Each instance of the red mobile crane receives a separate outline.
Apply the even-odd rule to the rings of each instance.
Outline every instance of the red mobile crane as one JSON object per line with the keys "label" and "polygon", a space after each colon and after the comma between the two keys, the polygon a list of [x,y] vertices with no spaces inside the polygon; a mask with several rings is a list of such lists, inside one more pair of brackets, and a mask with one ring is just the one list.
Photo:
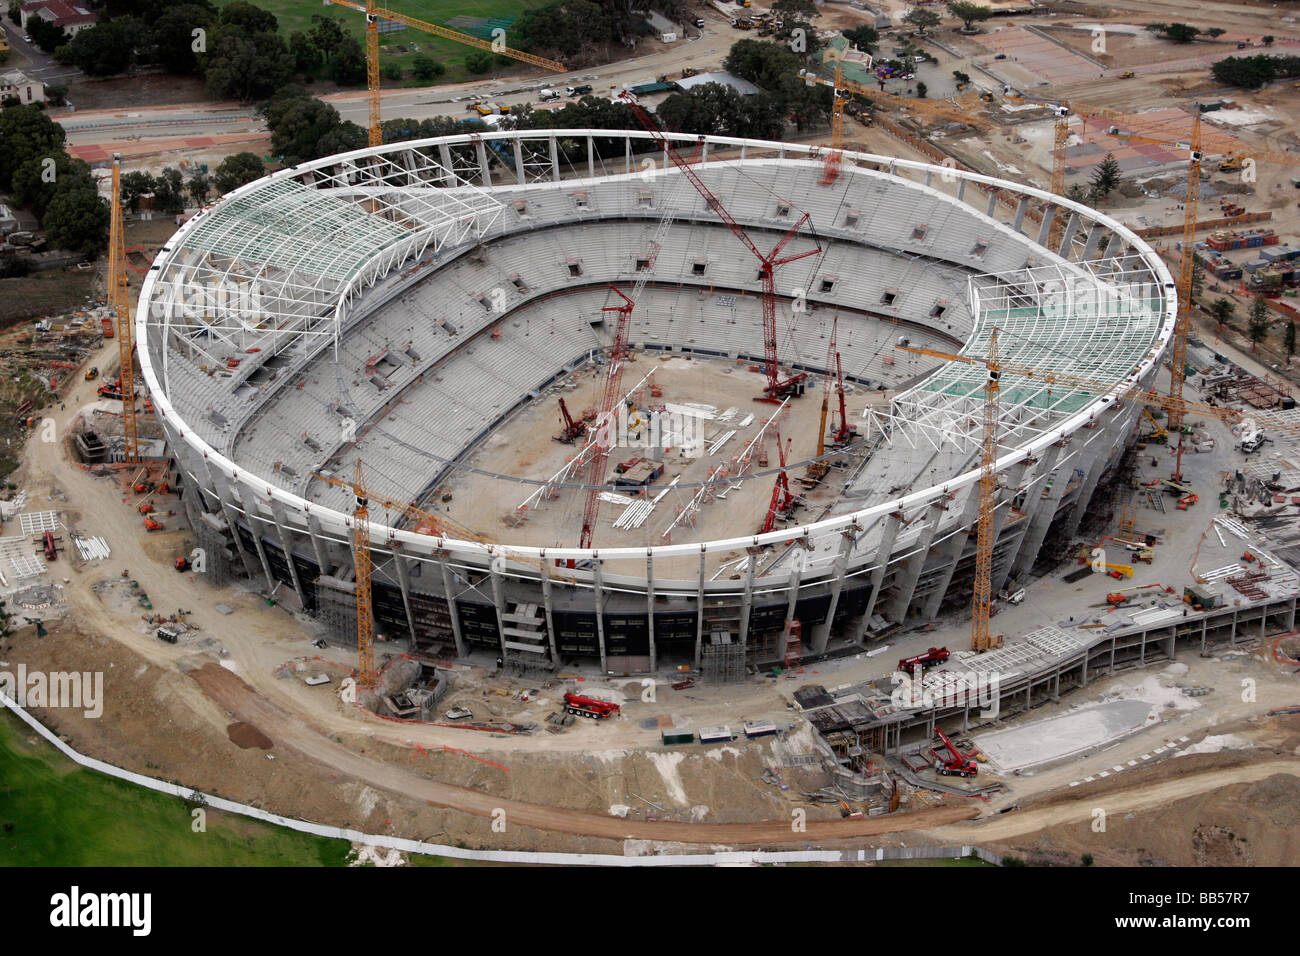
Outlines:
{"label": "red mobile crane", "polygon": [[586,431],[586,423],[581,419],[574,419],[570,413],[562,396],[559,400],[559,408],[564,424],[562,432],[558,435],[553,436],[555,440],[567,444],[571,444],[578,438],[583,436]]}
{"label": "red mobile crane", "polygon": [[940,775],[957,775],[963,777],[969,777],[976,776],[978,772],[978,765],[976,761],[966,756],[960,752],[942,730],[936,727],[936,732],[948,752],[948,757],[933,748],[930,752],[938,764],[937,769]]}
{"label": "red mobile crane", "polygon": [[779,266],[822,252],[819,242],[814,249],[780,258],[780,252],[810,218],[810,214],[805,213],[767,255],[760,251],[741,225],[729,213],[718,198],[700,179],[690,164],[681,157],[646,110],[639,105],[630,90],[619,94],[651,136],[704,199],[707,206],[717,214],[728,228],[759,261],[763,293],[762,298],[766,386],[760,400],[779,404],[784,398],[802,394],[804,380],[808,378],[806,373],[797,373],[783,380],[780,376],[776,338],[776,310],[775,269]]}
{"label": "red mobile crane", "polygon": [[607,719],[618,715],[622,709],[618,704],[571,693],[565,693],[564,697],[566,713],[596,719]]}
{"label": "red mobile crane", "polygon": [[857,427],[848,422],[845,397],[841,358],[840,353],[835,351],[835,362],[838,396],[839,422],[831,442],[831,447],[838,448],[849,444],[857,437]]}
{"label": "red mobile crane", "polygon": [[603,488],[611,441],[612,430],[616,427],[614,411],[621,398],[621,383],[625,361],[630,318],[635,302],[611,283],[610,289],[625,301],[622,305],[603,307],[602,312],[617,312],[618,316],[601,403],[599,407],[594,441],[595,445],[587,465],[586,479],[587,493],[579,546],[584,549],[590,548],[600,502],[599,495]]}
{"label": "red mobile crane", "polygon": [[913,675],[918,666],[943,663],[948,660],[950,653],[946,647],[930,647],[926,652],[899,660],[898,669]]}
{"label": "red mobile crane", "polygon": [[778,430],[776,434],[779,458],[781,467],[776,478],[770,503],[763,523],[759,530],[760,535],[774,530],[776,517],[790,517],[795,509],[803,504],[802,497],[794,495],[790,490],[786,470],[786,451]]}

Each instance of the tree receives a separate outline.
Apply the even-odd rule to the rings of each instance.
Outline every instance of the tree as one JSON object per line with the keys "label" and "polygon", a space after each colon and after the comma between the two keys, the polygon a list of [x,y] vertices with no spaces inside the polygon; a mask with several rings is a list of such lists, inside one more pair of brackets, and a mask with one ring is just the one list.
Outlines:
{"label": "tree", "polygon": [[525,11],[511,28],[511,35],[519,38],[519,42],[510,44],[526,50],[563,59],[576,57],[585,51],[604,43],[621,42],[640,30],[641,25],[628,14],[624,5],[609,2],[597,3],[586,0],[559,0],[550,5]]}
{"label": "tree", "polygon": [[233,0],[221,9],[220,22],[224,25],[234,27],[247,34],[260,33],[275,34],[278,30],[278,20],[273,14],[244,0]]}
{"label": "tree", "polygon": [[990,19],[994,11],[989,7],[965,0],[956,0],[948,5],[949,14],[963,21],[963,31],[972,32],[974,22],[980,22]]}
{"label": "tree", "polygon": [[1275,37],[1271,35],[1266,35],[1262,37],[1262,41],[1265,47],[1271,47],[1275,41]]}
{"label": "tree", "polygon": [[205,204],[212,189],[212,178],[200,168],[196,168],[191,174],[187,184],[187,190],[191,199],[196,206],[201,206]]}
{"label": "tree", "polygon": [[101,22],[90,28],[79,32],[56,51],[56,59],[73,65],[92,76],[108,76],[127,72],[134,65],[137,48],[147,45],[149,34],[142,21],[127,17],[121,19]]}
{"label": "tree", "polygon": [[422,82],[429,82],[436,79],[445,73],[445,68],[442,63],[428,56],[420,55],[413,59],[412,64],[414,78]]}
{"label": "tree", "polygon": [[1201,32],[1196,27],[1182,23],[1170,23],[1168,24],[1152,24],[1147,29],[1158,28],[1153,32],[1161,32],[1165,38],[1177,43],[1188,43],[1195,39]]}
{"label": "tree", "polygon": [[0,110],[0,143],[4,144],[0,151],[0,191],[10,191],[15,170],[30,159],[56,159],[62,153],[66,135],[62,127],[51,119],[45,112],[34,104],[29,104]]}
{"label": "tree", "polygon": [[328,62],[343,43],[346,36],[340,24],[337,20],[314,13],[312,17],[312,26],[309,36],[312,43],[320,52],[324,60]]}
{"label": "tree", "polygon": [[22,0],[9,0],[7,11],[10,21],[16,25],[21,25],[21,12]]}
{"label": "tree", "polygon": [[299,88],[291,88],[258,107],[272,133],[272,150],[289,165],[360,147],[365,144],[365,132],[355,124],[342,122],[337,111],[331,106],[308,95]]}
{"label": "tree", "polygon": [[854,47],[863,52],[873,52],[880,39],[878,31],[872,26],[864,24],[851,30],[843,31],[843,35]]}
{"label": "tree", "polygon": [[217,20],[217,15],[207,6],[190,3],[185,3],[178,6],[167,8],[152,24],[150,35],[155,48],[157,63],[168,72],[185,75],[199,72],[199,61],[194,46],[195,42],[194,31],[199,28],[207,32]]}
{"label": "tree", "polygon": [[46,84],[44,88],[45,93],[48,104],[55,106],[63,106],[68,104],[66,98],[69,91],[68,85],[64,84]]}
{"label": "tree", "polygon": [[807,21],[821,16],[821,12],[811,0],[777,0],[772,5],[771,10],[777,19],[787,20],[792,19]]}
{"label": "tree", "polygon": [[68,42],[68,37],[63,28],[37,17],[30,17],[28,24],[28,32],[36,46],[45,53],[50,54]]}
{"label": "tree", "polygon": [[913,9],[903,17],[903,21],[915,27],[920,35],[925,36],[927,29],[937,26],[942,22],[942,18],[939,14],[924,8],[918,7]]}
{"label": "tree", "polygon": [[1066,198],[1079,202],[1087,202],[1089,198],[1088,190],[1082,185],[1078,183],[1073,183],[1068,185],[1065,191]]}
{"label": "tree", "polygon": [[110,214],[108,204],[100,198],[93,185],[78,183],[68,188],[60,188],[53,197],[41,222],[51,246],[92,256],[97,255],[107,246]]}
{"label": "tree", "polygon": [[1095,170],[1090,182],[1092,196],[1095,200],[1104,201],[1114,189],[1118,187],[1121,181],[1119,164],[1112,153],[1107,153],[1105,157]]}
{"label": "tree", "polygon": [[222,194],[230,192],[247,183],[262,177],[265,173],[265,167],[260,157],[251,152],[241,152],[227,157],[219,164],[214,172],[213,183],[218,192]]}
{"label": "tree", "polygon": [[289,41],[289,48],[290,54],[293,59],[294,69],[297,73],[310,79],[314,79],[324,62],[324,57],[321,50],[305,32],[297,31],[292,34]]}
{"label": "tree", "polygon": [[922,81],[918,81],[916,85],[917,97],[922,99],[926,98],[928,91],[927,85]]}
{"label": "tree", "polygon": [[154,199],[154,208],[168,214],[174,215],[182,212],[185,207],[185,189],[180,171],[173,167],[167,167],[155,178]]}
{"label": "tree", "polygon": [[383,65],[381,72],[384,78],[396,82],[402,81],[403,73],[402,66],[394,61]]}
{"label": "tree", "polygon": [[13,615],[8,611],[6,602],[0,598],[0,637],[9,637],[14,633],[12,625]]}
{"label": "tree", "polygon": [[1252,351],[1256,350],[1258,344],[1266,338],[1269,330],[1269,311],[1264,295],[1258,294],[1252,303],[1249,315],[1248,333],[1252,344]]}
{"label": "tree", "polygon": [[971,83],[971,79],[969,75],[959,70],[953,70],[952,74],[959,90]]}
{"label": "tree", "polygon": [[1288,365],[1296,352],[1296,326],[1294,320],[1288,320],[1284,338],[1284,343],[1286,351]]}
{"label": "tree", "polygon": [[1204,281],[1204,268],[1202,264],[1194,258],[1193,261],[1193,269],[1190,294],[1190,303],[1195,306],[1199,301],[1203,293]]}
{"label": "tree", "polygon": [[[17,168],[13,174],[11,195],[14,202],[30,210],[39,218],[43,218],[50,203],[61,187],[67,189],[79,182],[93,188],[94,184],[89,165],[60,150],[51,157],[35,156],[28,159]],[[45,161],[53,158],[53,167]]]}
{"label": "tree", "polygon": [[155,188],[155,182],[154,177],[145,171],[135,170],[122,174],[120,178],[120,198],[126,209],[133,213],[138,212],[142,197],[152,194]]}
{"label": "tree", "polygon": [[214,31],[216,39],[211,39],[204,66],[207,93],[215,99],[232,99],[245,103],[265,98],[284,86],[292,76],[293,61],[282,38],[274,34],[264,33],[244,34],[236,28],[220,27]]}
{"label": "tree", "polygon": [[1211,306],[1210,311],[1212,316],[1221,327],[1230,324],[1235,315],[1235,304],[1226,298],[1218,298]]}
{"label": "tree", "polygon": [[1272,57],[1260,55],[1247,57],[1228,57],[1213,64],[1211,70],[1215,80],[1222,84],[1241,87],[1247,89],[1256,89],[1271,81],[1276,76],[1276,67]]}
{"label": "tree", "polygon": [[364,52],[359,42],[353,37],[349,35],[344,37],[329,61],[331,79],[341,86],[352,86],[366,83],[367,66]]}
{"label": "tree", "polygon": [[488,72],[492,67],[494,63],[494,59],[492,55],[485,51],[476,51],[469,54],[465,59],[465,67],[470,72],[476,74],[483,74]]}

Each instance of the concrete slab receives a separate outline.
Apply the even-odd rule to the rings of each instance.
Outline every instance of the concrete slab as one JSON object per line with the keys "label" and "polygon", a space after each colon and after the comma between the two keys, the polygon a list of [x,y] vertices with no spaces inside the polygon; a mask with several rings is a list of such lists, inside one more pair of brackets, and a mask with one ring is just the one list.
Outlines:
{"label": "concrete slab", "polygon": [[998,770],[1007,772],[1029,768],[1083,753],[1141,730],[1150,723],[1151,707],[1147,702],[1139,700],[1115,700],[1083,708],[1076,712],[1010,729],[974,736],[974,742]]}

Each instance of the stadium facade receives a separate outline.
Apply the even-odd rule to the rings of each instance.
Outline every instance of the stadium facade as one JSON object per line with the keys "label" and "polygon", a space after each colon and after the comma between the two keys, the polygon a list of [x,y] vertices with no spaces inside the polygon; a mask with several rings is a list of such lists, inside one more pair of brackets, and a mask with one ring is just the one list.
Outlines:
{"label": "stadium facade", "polygon": [[[1152,383],[1175,325],[1175,284],[1158,255],[1130,230],[1096,210],[1026,186],[947,167],[849,151],[834,178],[819,146],[669,134],[698,158],[697,173],[762,247],[772,246],[807,211],[812,219],[786,250],[822,249],[779,274],[784,350],[812,374],[824,363],[824,316],[838,313],[845,376],[860,388],[889,388],[890,401],[859,422],[859,447],[828,517],[757,536],[745,529],[728,538],[642,546],[538,547],[427,533],[371,519],[377,631],[435,654],[489,654],[543,669],[586,665],[628,674],[688,664],[728,677],[780,658],[788,621],[800,621],[805,655],[861,645],[970,602],[985,366],[900,355],[898,340],[983,358],[996,328],[1001,361],[1037,374],[1002,373],[994,589],[1023,581],[1052,543],[1069,540],[1121,468],[1141,406],[1117,400],[1123,390]],[[361,150],[299,165],[246,185],[186,222],[158,255],[142,288],[136,320],[139,356],[207,569],[219,580],[246,576],[327,622],[339,640],[355,640],[350,491],[319,479],[364,460],[368,486],[395,500],[424,502],[487,435],[610,341],[598,318],[612,293],[652,271],[631,323],[633,349],[763,360],[757,264],[644,132],[571,130],[454,136]],[[524,338],[521,329],[543,321],[549,334]],[[742,555],[720,575],[719,555]]]}

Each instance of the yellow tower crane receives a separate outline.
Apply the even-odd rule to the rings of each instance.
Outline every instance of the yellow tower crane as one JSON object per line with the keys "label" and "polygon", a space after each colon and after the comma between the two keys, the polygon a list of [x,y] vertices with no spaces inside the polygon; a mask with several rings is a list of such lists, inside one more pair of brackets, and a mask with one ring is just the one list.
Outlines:
{"label": "yellow tower crane", "polygon": [[134,382],[134,347],[130,311],[120,176],[121,157],[116,153],[113,158],[111,187],[108,286],[108,303],[115,311],[120,363],[120,384],[123,407],[124,453],[126,462],[139,461]]}
{"label": "yellow tower crane", "polygon": [[353,526],[353,547],[355,570],[355,593],[358,645],[358,684],[361,689],[373,691],[377,684],[374,654],[374,624],[372,600],[372,578],[373,566],[370,545],[369,518],[369,501],[365,491],[361,459],[357,458],[354,482],[351,486],[355,495],[355,502]]}
{"label": "yellow tower crane", "polygon": [[382,145],[380,72],[379,67],[379,20],[396,21],[430,34],[561,73],[568,71],[563,63],[531,54],[392,11],[379,6],[372,0],[359,3],[348,0],[326,0],[326,2],[356,10],[366,15],[366,42],[369,139],[370,147]]}
{"label": "yellow tower crane", "polygon": [[988,373],[986,381],[981,451],[974,590],[971,629],[971,649],[979,654],[1002,645],[1001,635],[995,638],[990,636],[992,562],[994,545],[993,518],[996,505],[997,475],[996,468],[1000,395],[1000,368],[998,354],[998,331],[995,327],[989,336],[988,353],[985,363]]}

